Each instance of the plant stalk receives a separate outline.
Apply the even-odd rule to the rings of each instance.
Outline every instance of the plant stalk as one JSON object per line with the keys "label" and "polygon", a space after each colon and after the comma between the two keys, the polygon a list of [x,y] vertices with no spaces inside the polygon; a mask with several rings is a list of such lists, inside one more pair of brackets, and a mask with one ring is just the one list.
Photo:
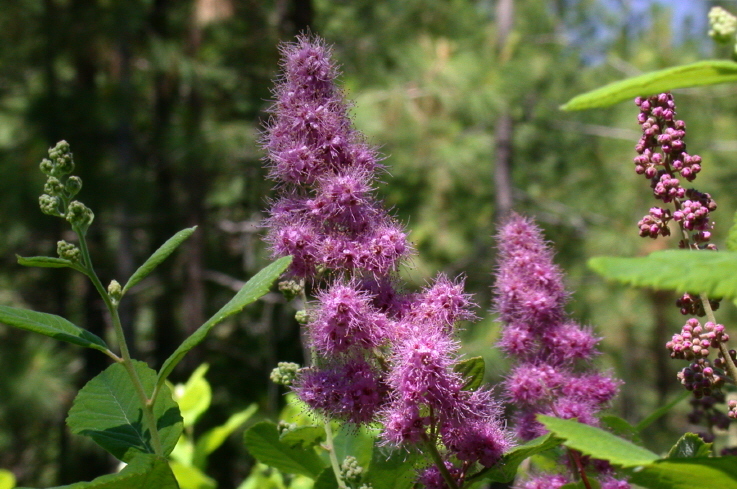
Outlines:
{"label": "plant stalk", "polygon": [[424,443],[435,464],[438,468],[443,478],[450,489],[460,489],[458,485],[446,466],[445,465],[437,449],[437,446],[425,435],[423,438]]}
{"label": "plant stalk", "polygon": [[[725,343],[720,341],[719,348],[724,358],[727,371],[733,382],[737,382],[737,367],[734,362]],[[717,322],[713,311],[710,305],[707,295],[703,292],[700,296],[707,318],[711,323],[717,324]]]}

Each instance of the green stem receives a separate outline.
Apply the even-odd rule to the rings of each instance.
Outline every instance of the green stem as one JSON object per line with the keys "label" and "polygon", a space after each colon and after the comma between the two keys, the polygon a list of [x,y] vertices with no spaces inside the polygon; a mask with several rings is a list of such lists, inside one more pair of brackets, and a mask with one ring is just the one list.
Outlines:
{"label": "green stem", "polygon": [[[719,342],[719,348],[724,358],[727,370],[729,375],[734,382],[737,382],[737,367],[732,359],[726,344],[723,342]],[[717,323],[714,313],[710,305],[707,295],[703,293],[699,295],[708,320],[716,325]]]}
{"label": "green stem", "polygon": [[439,470],[443,478],[450,489],[460,489],[455,480],[445,465],[440,454],[437,449],[437,447],[427,436],[423,436],[424,443],[435,464]]}
{"label": "green stem", "polygon": [[333,472],[334,472],[339,489],[348,489],[342,477],[338,459],[334,448],[332,430],[329,419],[325,419],[326,442],[324,446],[328,452]]}
{"label": "green stem", "polygon": [[124,334],[117,307],[110,297],[93,268],[91,258],[84,234],[78,226],[72,226],[74,231],[78,235],[83,265],[86,271],[86,275],[90,278],[94,286],[104,301],[112,320],[114,332],[120,348],[122,360],[118,358],[118,362],[123,364],[130,377],[140,401],[142,408],[144,422],[149,430],[154,451],[158,455],[163,456],[164,454],[159,435],[153,410],[153,403],[148,397],[133,364]]}

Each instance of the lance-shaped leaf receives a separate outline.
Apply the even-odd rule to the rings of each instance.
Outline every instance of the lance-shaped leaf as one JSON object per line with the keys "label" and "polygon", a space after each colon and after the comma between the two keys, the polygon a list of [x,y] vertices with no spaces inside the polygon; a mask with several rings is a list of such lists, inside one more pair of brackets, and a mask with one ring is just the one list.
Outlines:
{"label": "lance-shaped leaf", "polygon": [[639,287],[650,287],[663,290],[673,290],[678,292],[705,293],[710,297],[737,299],[737,252],[719,251],[668,250],[655,252],[645,257],[628,258],[608,257],[597,257],[590,260],[589,265],[592,269],[606,278],[622,283]]}
{"label": "lance-shaped leaf", "polygon": [[69,485],[59,486],[50,489],[173,489],[180,489],[166,459],[155,455],[147,454],[138,454],[130,460],[129,464],[118,473],[105,475],[88,482],[80,482]]}
{"label": "lance-shaped leaf", "polygon": [[63,341],[85,347],[99,350],[103,352],[109,352],[109,348],[102,339],[86,330],[75,325],[62,317],[50,314],[4,306],[0,306],[0,322],[18,328],[38,333]]}
{"label": "lance-shaped leaf", "polygon": [[485,362],[483,357],[478,356],[463,360],[456,364],[453,369],[456,372],[461,374],[465,381],[463,388],[463,390],[470,390],[472,391],[477,389],[482,385],[485,369]]}
{"label": "lance-shaped leaf", "polygon": [[313,479],[318,477],[326,465],[312,448],[307,449],[289,446],[279,440],[278,426],[274,422],[265,421],[256,424],[247,430],[244,436],[244,440],[247,450],[260,462],[286,473],[304,475]]}
{"label": "lance-shaped leaf", "polygon": [[123,294],[131,288],[142,280],[170,255],[187,239],[193,234],[197,226],[185,229],[180,231],[170,238],[153,253],[133,274],[123,288]]}
{"label": "lance-shaped leaf", "polygon": [[659,459],[658,455],[646,449],[598,428],[571,420],[562,419],[538,414],[537,419],[557,437],[564,439],[564,445],[574,449],[598,459],[608,460],[611,464],[626,467],[635,467],[649,464]]}
{"label": "lance-shaped leaf", "polygon": [[[143,417],[143,409],[135,387],[124,365],[116,363],[110,366],[85,385],[79,392],[75,399],[67,419],[67,424],[74,433],[88,436],[118,459],[127,462],[138,453],[154,453],[151,443],[151,433],[145,425]],[[168,387],[164,386],[153,407],[153,412],[164,454],[169,456],[183,431],[182,420],[177,404],[172,400]],[[145,394],[150,397],[156,382],[156,372],[143,362],[134,361],[134,368],[143,386]]]}
{"label": "lance-shaped leaf", "polygon": [[569,111],[606,107],[622,101],[633,99],[638,96],[648,96],[675,89],[733,82],[737,82],[737,63],[724,60],[707,60],[679,66],[651,72],[631,78],[615,82],[589,92],[576,96],[560,108]]}
{"label": "lance-shaped leaf", "polygon": [[18,264],[23,266],[45,268],[71,268],[85,274],[87,274],[83,267],[78,264],[65,259],[60,258],[43,256],[27,257],[16,256]]}
{"label": "lance-shaped leaf", "polygon": [[190,350],[203,341],[210,330],[216,325],[228,317],[239,312],[246,306],[266,294],[275,280],[284,272],[291,262],[291,255],[277,260],[260,271],[247,282],[235,296],[212,317],[187,338],[163,364],[159,373],[158,385],[162,385],[174,368]]}
{"label": "lance-shaped leaf", "polygon": [[499,463],[472,476],[468,481],[482,479],[506,483],[513,480],[521,463],[528,458],[539,453],[552,449],[560,445],[561,441],[549,432],[549,434],[536,438],[505,453]]}

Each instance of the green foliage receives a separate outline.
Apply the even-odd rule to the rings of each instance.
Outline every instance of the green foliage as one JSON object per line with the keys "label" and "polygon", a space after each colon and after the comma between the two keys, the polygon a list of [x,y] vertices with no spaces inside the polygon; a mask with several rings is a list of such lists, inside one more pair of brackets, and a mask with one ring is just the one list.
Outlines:
{"label": "green foliage", "polygon": [[[67,418],[67,424],[73,433],[88,436],[121,461],[128,462],[138,453],[155,453],[151,443],[151,433],[145,428],[143,420],[144,416],[135,387],[124,365],[116,363],[110,366],[84,386],[77,395]],[[153,412],[164,455],[171,453],[177,443],[182,432],[182,419],[177,404],[173,401],[168,387],[164,387],[153,406]],[[155,385],[157,373],[143,362],[133,361],[135,372],[148,397],[152,394]]]}
{"label": "green foliage", "polygon": [[64,268],[66,267],[74,269],[82,273],[87,273],[84,269],[72,261],[60,258],[43,256],[29,257],[23,257],[16,255],[18,264],[29,267],[52,268]]}
{"label": "green foliage", "polygon": [[313,489],[338,489],[339,486],[334,473],[331,468],[325,468],[322,472],[317,478],[313,487]]}
{"label": "green foliage", "polygon": [[183,419],[183,426],[187,429],[193,427],[199,418],[210,406],[212,398],[212,390],[210,384],[204,377],[209,369],[209,364],[203,363],[196,368],[184,385],[181,384],[171,387],[174,398],[178,405]]}
{"label": "green foliage", "polygon": [[619,81],[577,96],[573,98],[560,108],[569,111],[605,107],[640,96],[647,96],[675,89],[725,83],[731,83],[737,81],[737,63],[723,60],[706,60],[690,64],[656,71]]}
{"label": "green foliage", "polygon": [[0,322],[22,329],[38,333],[62,341],[105,352],[110,350],[102,339],[86,330],[75,325],[62,317],[50,314],[4,306],[0,306]]}
{"label": "green foliage", "polygon": [[477,356],[478,357],[469,358],[457,363],[454,367],[454,371],[460,373],[466,381],[463,387],[464,390],[475,390],[479,388],[484,381],[485,363],[483,357]]}
{"label": "green foliage", "polygon": [[499,463],[489,469],[484,470],[472,479],[482,478],[487,480],[505,483],[513,480],[520,465],[526,459],[534,455],[554,448],[560,445],[561,440],[551,433],[539,437],[519,446],[515,447],[504,455]]}
{"label": "green foliage", "polygon": [[666,458],[670,459],[679,458],[691,458],[710,457],[712,454],[712,447],[713,443],[706,443],[701,437],[694,433],[685,433],[671,449]]}
{"label": "green foliage", "polygon": [[566,446],[572,448],[592,457],[607,460],[613,464],[625,467],[636,467],[653,462],[659,458],[657,454],[598,428],[574,421],[561,419],[543,415],[538,415],[538,420],[557,437],[563,439]]}
{"label": "green foliage", "polygon": [[169,256],[186,240],[193,234],[197,227],[195,226],[180,231],[170,238],[153,253],[133,274],[123,288],[123,294],[131,288],[142,280],[148,275]]}
{"label": "green foliage", "polygon": [[195,444],[192,462],[196,467],[203,469],[206,467],[206,460],[209,455],[222,445],[227,438],[229,436],[248,421],[257,412],[257,404],[252,404],[247,408],[230,416],[223,425],[212,428],[200,436]]}
{"label": "green foliage", "polygon": [[728,456],[715,458],[673,459],[660,460],[645,466],[629,475],[630,482],[648,489],[685,489],[704,488],[737,489],[737,457]]}
{"label": "green foliage", "polygon": [[263,421],[251,427],[245,432],[244,441],[247,448],[254,457],[261,462],[288,474],[300,474],[314,479],[318,477],[326,466],[314,450],[310,448],[296,448],[280,441],[276,423],[268,421]]}
{"label": "green foliage", "polygon": [[709,251],[698,252],[690,250],[668,250],[654,252],[645,257],[626,258],[614,257],[597,257],[590,260],[589,265],[594,271],[611,280],[638,287],[651,287],[656,289],[695,293],[704,293],[711,297],[737,299],[737,252],[722,251],[717,253]]}
{"label": "green foliage", "polygon": [[180,489],[166,459],[152,454],[137,453],[130,460],[127,466],[118,473],[101,476],[89,482],[81,482],[69,485],[61,486],[51,489],[172,489]]}
{"label": "green foliage", "polygon": [[217,483],[215,480],[208,476],[198,468],[192,465],[186,465],[174,460],[170,460],[169,464],[179,485],[179,489],[216,489]]}
{"label": "green foliage", "polygon": [[[587,487],[583,481],[578,481],[563,485],[560,489],[587,489]],[[592,489],[600,489],[600,485],[598,481],[592,478],[588,478],[589,487]]]}
{"label": "green foliage", "polygon": [[678,404],[684,400],[691,397],[691,393],[687,391],[680,393],[670,401],[664,405],[659,407],[639,422],[635,427],[636,432],[640,432],[646,428],[666,414]]}
{"label": "green foliage", "polygon": [[411,488],[416,477],[415,470],[415,465],[418,461],[419,457],[404,450],[395,449],[393,450],[383,447],[375,445],[374,447],[369,471],[364,482],[372,485],[374,489],[407,489]]}
{"label": "green foliage", "polygon": [[217,313],[201,326],[180,345],[163,364],[158,375],[157,385],[163,384],[167,377],[178,363],[182,360],[186,353],[204,340],[208,332],[216,325],[228,317],[239,312],[246,306],[266,294],[273,283],[286,269],[290,265],[292,258],[288,256],[277,260],[260,271],[249,280],[233,298],[220,309]]}
{"label": "green foliage", "polygon": [[300,447],[307,448],[312,447],[324,440],[326,435],[324,426],[300,426],[285,431],[280,435],[279,440],[290,447]]}
{"label": "green foliage", "polygon": [[737,252],[737,212],[735,212],[733,219],[733,223],[729,230],[728,236],[725,244],[728,250],[733,252]]}
{"label": "green foliage", "polygon": [[8,470],[0,469],[0,489],[14,489],[16,481],[14,474]]}
{"label": "green foliage", "polygon": [[612,415],[604,415],[600,417],[601,423],[611,432],[616,435],[631,441],[639,445],[642,445],[642,440],[640,439],[639,430],[628,422],[620,417]]}

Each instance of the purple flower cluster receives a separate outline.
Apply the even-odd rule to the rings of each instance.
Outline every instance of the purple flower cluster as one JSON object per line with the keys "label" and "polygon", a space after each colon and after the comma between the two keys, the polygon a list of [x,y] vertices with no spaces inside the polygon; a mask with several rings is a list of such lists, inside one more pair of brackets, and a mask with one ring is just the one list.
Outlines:
{"label": "purple flower cluster", "polygon": [[453,281],[442,275],[420,293],[404,294],[397,290],[394,274],[400,261],[411,251],[402,227],[389,216],[373,195],[375,174],[380,167],[376,153],[351,126],[347,106],[335,82],[338,72],[328,47],[320,40],[304,36],[282,49],[284,74],[275,91],[276,99],[264,139],[272,178],[279,182],[280,197],[274,202],[267,223],[269,230],[267,239],[275,256],[293,255],[291,275],[299,279],[329,279],[305,315],[309,348],[313,353],[313,365],[300,371],[292,387],[306,404],[326,416],[358,424],[382,421],[384,443],[410,448],[422,445],[435,451],[446,466],[426,468],[420,477],[427,487],[444,488],[449,474],[461,482],[476,463],[486,467],[496,464],[511,442],[500,420],[500,407],[488,390],[465,390],[466,379],[453,369],[459,361],[458,344],[454,338],[456,321],[474,319],[470,297],[464,293],[463,281]]}
{"label": "purple flower cluster", "polygon": [[[505,389],[510,400],[517,409],[515,424],[518,436],[524,440],[530,440],[545,433],[545,427],[535,419],[537,414],[545,414],[567,419],[577,418],[580,422],[592,425],[598,425],[597,413],[611,401],[617,392],[620,382],[595,370],[590,362],[597,353],[596,345],[599,340],[589,328],[582,327],[568,318],[564,309],[567,298],[561,271],[553,264],[553,253],[544,240],[541,230],[530,220],[514,214],[502,226],[497,236],[499,253],[497,278],[495,283],[496,309],[504,326],[499,345],[515,363],[505,382]],[[560,487],[569,481],[564,476],[545,474],[538,478],[530,479],[519,488]],[[626,482],[618,481],[626,488],[630,487]]]}
{"label": "purple flower cluster", "polygon": [[375,173],[380,167],[376,151],[352,128],[347,105],[335,83],[339,73],[331,58],[330,49],[322,42],[301,35],[296,43],[286,45],[282,50],[284,75],[275,89],[276,101],[271,110],[273,117],[266,129],[263,145],[270,163],[270,177],[280,183],[280,198],[273,204],[267,224],[269,229],[267,237],[275,256],[293,255],[291,271],[295,277],[313,276],[318,270],[365,271],[378,275],[384,275],[395,269],[399,261],[410,253],[410,248],[402,227],[388,215],[373,196]]}
{"label": "purple flower cluster", "polygon": [[[716,205],[709,195],[701,193],[693,189],[688,190],[681,186],[678,175],[691,183],[701,170],[701,156],[687,154],[684,139],[686,132],[685,122],[676,119],[675,104],[671,93],[662,93],[648,98],[639,97],[634,101],[640,108],[638,122],[641,126],[643,134],[636,146],[637,156],[634,160],[636,173],[643,175],[650,180],[654,196],[665,203],[674,203],[675,212],[659,207],[652,207],[649,213],[638,222],[640,236],[653,238],[670,235],[669,222],[674,219],[684,230],[692,233],[690,239],[693,243],[706,246],[711,237],[710,230],[713,226],[708,214],[716,209]],[[688,247],[691,243],[684,239],[680,247]]]}

